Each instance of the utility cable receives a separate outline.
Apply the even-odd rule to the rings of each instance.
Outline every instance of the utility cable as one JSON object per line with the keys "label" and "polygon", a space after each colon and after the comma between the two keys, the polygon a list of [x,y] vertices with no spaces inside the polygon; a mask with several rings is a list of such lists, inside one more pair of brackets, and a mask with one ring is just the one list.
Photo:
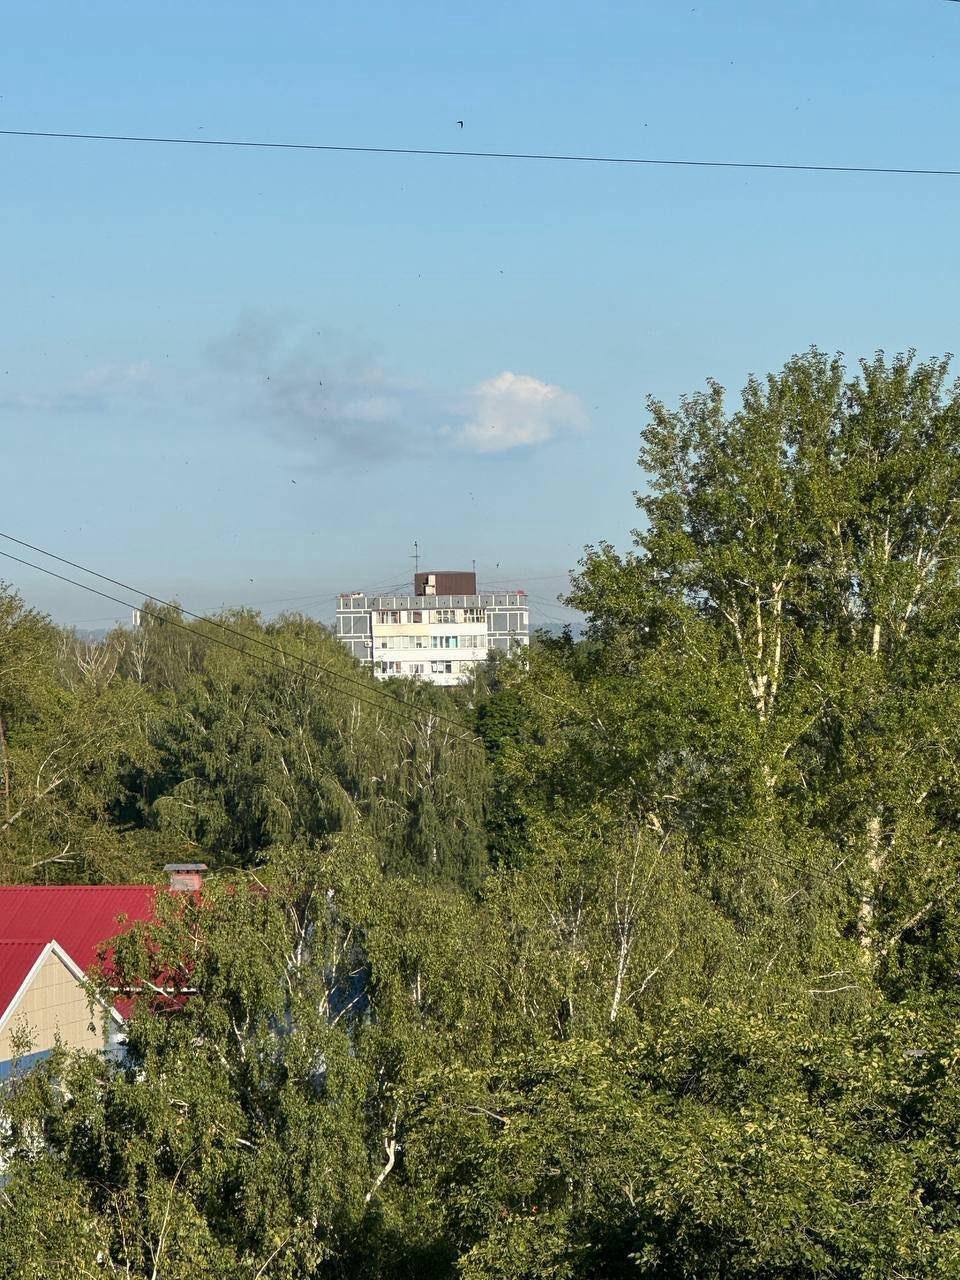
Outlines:
{"label": "utility cable", "polygon": [[[330,671],[328,667],[247,634],[211,618],[192,613],[173,602],[164,600],[5,533],[0,532],[0,537],[152,601],[179,610],[185,616],[235,635],[245,642],[253,642],[293,663],[311,667],[334,680],[343,680],[367,690],[365,683],[347,675]],[[130,609],[139,609],[141,613],[186,632],[195,638],[199,635],[191,626],[118,597],[0,549],[0,556],[53,578]],[[461,723],[440,713],[421,710],[383,689],[380,697],[394,702],[402,711],[385,708],[377,699],[335,687],[333,691],[394,715],[403,715],[416,720],[431,719],[448,723],[458,730],[463,740],[482,741]],[[834,872],[822,872],[778,856],[767,854],[761,861],[773,862],[816,880],[839,880]],[[200,636],[204,639],[247,657],[253,657],[290,675],[287,665],[215,636]],[[579,713],[586,720],[593,722],[586,713]],[[809,894],[809,889],[798,892]]]}
{"label": "utility cable", "polygon": [[[63,564],[160,605],[179,610],[182,615],[214,627],[273,652],[280,654],[289,660],[301,662],[335,678],[355,685],[366,690],[369,686],[365,682],[347,674],[331,671],[329,664],[322,664],[288,652],[279,646],[249,635],[244,632],[212,617],[191,612],[174,601],[161,599],[137,587],[111,577],[38,546],[0,531],[0,538],[35,552],[59,563]],[[443,720],[462,731],[467,727],[451,717],[436,713],[435,718]],[[405,707],[411,705],[403,699],[384,691],[382,695]],[[132,609],[139,606],[127,605]]]}
{"label": "utility cable", "polygon": [[[193,636],[257,659],[290,675],[289,666],[215,636],[203,635],[186,624],[77,580],[0,549],[2,557],[100,597],[142,613],[162,623],[173,626]],[[377,699],[332,685],[333,691],[347,697],[367,703],[381,711],[422,721],[428,719],[444,722],[453,726],[464,740],[482,741],[463,724],[441,713],[419,708],[383,689],[380,697],[402,708],[402,712],[385,706]],[[181,614],[232,633],[247,642],[251,641],[281,655],[290,663],[315,668],[332,680],[344,680],[367,690],[368,686],[353,677],[331,671],[323,665],[219,623],[214,620],[180,609]],[[46,552],[40,552],[65,563],[74,564]],[[83,569],[92,575],[113,582],[105,576]],[[169,603],[153,597],[146,597],[160,604]],[[0,535],[14,542],[21,541],[4,534]],[[135,589],[117,584],[138,594]],[[168,604],[173,608],[180,608],[177,604]]]}
{"label": "utility cable", "polygon": [[[323,664],[301,657],[257,637],[252,637],[240,630],[209,616],[198,614],[184,608],[176,602],[159,598],[137,587],[115,579],[43,548],[0,531],[0,538],[30,550],[136,595],[160,605],[176,609],[185,616],[219,629],[269,651],[278,653],[289,660],[301,662],[337,679],[368,689],[366,683],[345,673],[333,672],[328,664]],[[384,691],[384,696],[405,707],[410,705],[403,699]],[[466,727],[452,718],[440,715],[436,718],[443,719],[462,731]],[[132,609],[139,606],[127,605]]]}
{"label": "utility cable", "polygon": [[481,151],[450,149],[283,142],[237,139],[221,139],[166,136],[80,133],[76,132],[2,129],[0,136],[40,139],[110,142],[134,144],[165,145],[335,153],[529,161],[622,166],[754,170],[935,177],[960,177],[960,169],[779,162],[736,161],[555,153]]}

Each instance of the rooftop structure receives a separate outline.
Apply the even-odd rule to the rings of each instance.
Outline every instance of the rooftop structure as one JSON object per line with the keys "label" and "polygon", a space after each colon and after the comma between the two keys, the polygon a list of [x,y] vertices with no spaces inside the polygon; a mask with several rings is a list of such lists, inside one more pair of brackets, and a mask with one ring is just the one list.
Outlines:
{"label": "rooftop structure", "polygon": [[476,573],[472,572],[447,570],[416,572],[414,580],[414,592],[415,596],[473,595],[477,593]]}

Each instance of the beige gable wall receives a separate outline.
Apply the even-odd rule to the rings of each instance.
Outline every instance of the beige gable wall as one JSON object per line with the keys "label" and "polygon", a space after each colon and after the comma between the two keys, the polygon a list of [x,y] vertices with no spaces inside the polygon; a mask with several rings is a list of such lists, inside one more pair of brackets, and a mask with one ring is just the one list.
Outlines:
{"label": "beige gable wall", "polygon": [[98,1049],[104,1046],[104,1010],[95,1003],[92,1014],[85,989],[58,957],[52,951],[38,970],[11,1017],[0,1032],[0,1063],[14,1056],[13,1035],[26,1029],[31,1038],[30,1053],[54,1049],[57,1034],[67,1047],[81,1049]]}

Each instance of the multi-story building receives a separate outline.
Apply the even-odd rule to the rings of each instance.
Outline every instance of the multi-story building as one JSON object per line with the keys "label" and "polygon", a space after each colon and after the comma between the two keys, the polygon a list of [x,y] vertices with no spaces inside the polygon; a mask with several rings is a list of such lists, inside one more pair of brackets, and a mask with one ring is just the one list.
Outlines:
{"label": "multi-story building", "polygon": [[463,572],[428,572],[416,574],[413,596],[368,596],[362,593],[346,593],[339,596],[337,612],[337,637],[380,679],[400,676],[417,678],[441,685],[455,685],[468,678],[472,669],[492,652],[509,652],[529,644],[529,608],[524,591],[478,592],[475,574]]}

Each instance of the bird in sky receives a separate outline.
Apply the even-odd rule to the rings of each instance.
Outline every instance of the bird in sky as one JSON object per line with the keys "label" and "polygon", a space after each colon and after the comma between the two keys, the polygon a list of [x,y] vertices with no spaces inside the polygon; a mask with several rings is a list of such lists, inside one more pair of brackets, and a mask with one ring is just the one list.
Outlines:
{"label": "bird in sky", "polygon": [[461,119],[457,121],[458,126],[462,129],[464,127],[464,123]]}

